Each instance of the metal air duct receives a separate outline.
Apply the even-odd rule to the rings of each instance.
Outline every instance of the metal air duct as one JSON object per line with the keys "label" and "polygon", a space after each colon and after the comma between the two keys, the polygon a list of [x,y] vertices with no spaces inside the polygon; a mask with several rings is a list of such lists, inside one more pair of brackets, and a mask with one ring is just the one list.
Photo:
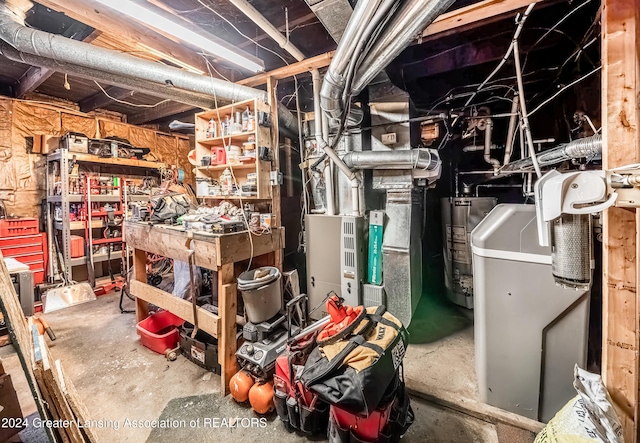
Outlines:
{"label": "metal air duct", "polygon": [[436,18],[447,10],[453,4],[454,0],[410,0],[402,4],[397,12],[385,28],[381,36],[376,40],[374,45],[366,55],[356,73],[353,89],[350,94],[353,97],[361,91],[394,59],[407,47],[413,42],[418,34],[433,22]]}
{"label": "metal air duct", "polygon": [[[92,45],[24,26],[21,22],[21,18],[10,10],[4,2],[0,6],[0,38],[19,51],[57,61],[100,71],[114,75],[138,79],[164,85],[169,84],[176,88],[197,93],[204,93],[220,101],[231,102],[259,98],[267,102],[267,94],[262,91],[215,78],[190,73],[158,63],[145,60],[126,54]],[[292,134],[298,134],[297,120],[283,104],[278,103],[278,111],[280,127],[287,130]]]}
{"label": "metal air duct", "polygon": [[360,169],[400,169],[404,170],[413,169],[419,169],[432,170],[437,168],[440,164],[440,159],[436,153],[429,149],[417,149],[392,151],[360,151],[350,152],[344,155],[342,159],[349,168]]}
{"label": "metal air duct", "polygon": [[356,61],[364,45],[368,43],[375,29],[383,21],[394,4],[396,0],[374,0],[372,1],[362,1],[357,4],[326,74],[323,83],[321,93],[321,105],[323,110],[332,118],[338,119],[342,117],[347,104],[343,96],[348,85],[349,77],[353,75]]}
{"label": "metal air duct", "polygon": [[[573,159],[590,157],[602,153],[602,137],[599,133],[592,136],[581,138],[548,150],[542,152],[536,156],[540,167],[549,166]],[[502,167],[499,171],[506,172],[512,172],[529,171],[533,169],[533,160],[529,157],[508,164]]]}
{"label": "metal air duct", "polygon": [[306,2],[322,24],[329,33],[336,43],[340,42],[353,10],[348,0],[306,0]]}
{"label": "metal air duct", "polygon": [[0,42],[0,54],[10,60],[17,62],[70,74],[77,77],[100,82],[134,91],[191,105],[196,107],[209,108],[214,107],[215,103],[211,96],[177,89],[168,84],[162,85],[142,80],[115,75],[92,69],[53,60],[20,52],[4,42]]}

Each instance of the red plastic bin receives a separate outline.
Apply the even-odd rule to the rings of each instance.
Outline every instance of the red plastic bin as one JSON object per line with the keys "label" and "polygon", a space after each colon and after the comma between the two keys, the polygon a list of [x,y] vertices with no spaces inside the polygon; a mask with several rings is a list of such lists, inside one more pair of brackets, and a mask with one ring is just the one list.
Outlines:
{"label": "red plastic bin", "polygon": [[8,237],[39,233],[39,221],[35,218],[18,218],[16,219],[0,219],[0,237]]}
{"label": "red plastic bin", "polygon": [[183,324],[184,320],[167,311],[162,311],[151,315],[137,324],[137,332],[140,337],[141,344],[157,353],[164,354],[166,350],[176,348],[179,341],[179,331],[177,327]]}

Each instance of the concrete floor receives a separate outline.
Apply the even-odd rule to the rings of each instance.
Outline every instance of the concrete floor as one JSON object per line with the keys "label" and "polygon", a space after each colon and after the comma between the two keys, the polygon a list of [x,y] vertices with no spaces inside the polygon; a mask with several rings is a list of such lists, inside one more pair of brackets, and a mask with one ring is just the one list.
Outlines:
{"label": "concrete floor", "polygon": [[462,330],[432,343],[418,344],[412,344],[408,347],[404,362],[406,378],[420,380],[431,392],[445,388],[442,383],[446,380],[446,391],[466,399],[478,400],[478,388],[475,368],[473,330],[473,325]]}
{"label": "concrete floor", "polygon": [[[61,361],[69,378],[73,381],[93,420],[103,420],[105,427],[95,429],[102,442],[162,442],[189,441],[193,443],[217,440],[252,442],[277,441],[281,443],[304,441],[300,436],[288,433],[275,415],[268,416],[265,428],[242,426],[250,421],[241,419],[257,417],[250,409],[219,395],[219,378],[181,357],[172,362],[140,345],[135,326],[135,315],[119,313],[117,293],[100,297],[95,301],[49,314],[47,318],[59,339],[49,343],[52,354]],[[434,343],[410,346],[405,361],[406,378],[420,377],[425,383],[440,387],[447,385],[455,392],[470,398],[477,398],[473,361],[472,330],[467,329]],[[411,402],[417,419],[402,441],[410,443],[426,442],[437,443],[516,442],[509,439],[499,439],[500,429],[489,423],[413,398]],[[0,356],[7,371],[11,373],[25,413],[36,411],[19,363],[11,346],[0,349]],[[125,426],[127,419],[131,421],[164,419],[185,421],[186,427],[163,429]],[[227,418],[230,426],[217,428],[200,426],[190,427],[191,420],[209,418]]]}

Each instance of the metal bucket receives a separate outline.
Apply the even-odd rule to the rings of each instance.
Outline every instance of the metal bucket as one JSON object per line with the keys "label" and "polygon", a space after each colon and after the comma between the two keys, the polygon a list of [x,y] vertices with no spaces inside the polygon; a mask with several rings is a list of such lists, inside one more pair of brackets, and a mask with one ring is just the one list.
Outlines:
{"label": "metal bucket", "polygon": [[[282,298],[281,275],[278,269],[273,267],[263,267],[242,273],[238,278],[238,288],[242,294],[248,321],[255,324],[263,322],[272,318],[282,309]],[[265,276],[257,278],[255,276],[264,271],[269,272]]]}

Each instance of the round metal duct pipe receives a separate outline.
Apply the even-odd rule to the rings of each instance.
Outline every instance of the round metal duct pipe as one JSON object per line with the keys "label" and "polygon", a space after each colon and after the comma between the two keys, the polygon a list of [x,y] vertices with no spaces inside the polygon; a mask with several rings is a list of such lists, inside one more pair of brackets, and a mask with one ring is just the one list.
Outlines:
{"label": "round metal duct pipe", "polygon": [[[266,92],[214,78],[186,72],[176,68],[145,60],[126,54],[92,45],[27,27],[20,23],[21,18],[15,14],[4,3],[0,5],[0,39],[8,43],[18,51],[73,65],[92,69],[119,76],[139,79],[162,85],[171,85],[176,88],[197,93],[204,93],[220,101],[232,102],[258,98],[267,101]],[[285,106],[278,103],[278,112],[280,127],[291,134],[298,134],[297,120]]]}

